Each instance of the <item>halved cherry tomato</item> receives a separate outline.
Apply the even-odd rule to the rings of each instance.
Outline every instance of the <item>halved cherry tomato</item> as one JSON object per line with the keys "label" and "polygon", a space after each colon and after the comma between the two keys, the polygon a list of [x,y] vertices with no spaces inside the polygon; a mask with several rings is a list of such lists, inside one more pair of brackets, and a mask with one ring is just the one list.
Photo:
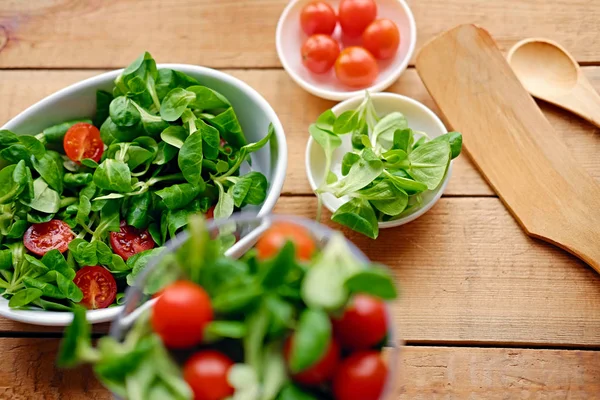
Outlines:
{"label": "halved cherry tomato", "polygon": [[104,149],[104,145],[101,139],[99,130],[94,126],[90,124],[81,122],[83,123],[77,123],[70,127],[65,135],[63,143],[64,149],[66,154],[72,161],[79,162],[84,159],[88,158],[98,162],[103,154]]}
{"label": "halved cherry tomato", "polygon": [[83,293],[83,300],[79,303],[89,309],[95,309],[106,308],[114,302],[117,291],[116,281],[110,272],[101,266],[85,266],[77,272],[73,282],[80,288]]}
{"label": "halved cherry tomato", "polygon": [[354,87],[365,87],[371,85],[377,77],[378,73],[378,67],[377,62],[373,56],[368,51],[361,47],[352,46],[344,49],[340,54],[335,64],[335,71],[337,77],[343,84]]}
{"label": "halved cherry tomato", "polygon": [[184,379],[191,388],[194,394],[194,400],[222,400],[234,394],[234,389],[229,383],[227,377],[229,370],[234,363],[231,359],[224,354],[214,350],[205,350],[194,354],[184,365],[183,370]]}
{"label": "halved cherry tomato", "polygon": [[352,350],[367,349],[381,342],[387,334],[387,323],[384,303],[379,299],[366,295],[359,294],[354,297],[350,305],[345,311],[341,318],[332,320],[335,335],[338,339],[343,347]]}
{"label": "halved cherry tomato", "polygon": [[65,222],[54,219],[44,223],[33,224],[28,228],[23,237],[24,244],[27,249],[33,253],[42,256],[50,250],[56,249],[63,253],[68,249],[68,244],[73,240],[74,235],[69,226]]}
{"label": "halved cherry tomato", "polygon": [[350,37],[357,37],[361,35],[365,29],[377,16],[377,6],[374,0],[341,0],[339,7],[339,20],[343,33]]}
{"label": "halved cherry tomato", "polygon": [[[309,386],[316,386],[331,379],[334,375],[340,359],[340,347],[336,340],[333,337],[324,356],[316,364],[301,372],[296,374],[292,374],[293,380],[301,384]],[[293,336],[288,338],[284,344],[284,357],[289,364],[291,345],[293,340]]]}
{"label": "halved cherry tomato", "polygon": [[303,227],[293,223],[278,222],[272,225],[259,239],[256,245],[258,259],[264,260],[272,257],[277,254],[287,241],[291,241],[295,245],[296,257],[301,260],[307,261],[311,259],[315,251],[316,247],[314,240],[308,231]]}
{"label": "halved cherry tomato", "polygon": [[314,1],[304,6],[301,12],[301,26],[303,30],[307,35],[320,34],[330,35],[334,32],[337,21],[334,9],[327,3],[322,1]]}
{"label": "halved cherry tomato", "polygon": [[341,362],[333,380],[333,390],[336,400],[379,400],[384,388],[388,372],[387,367],[381,358],[380,353],[376,351],[362,351],[353,354]]}
{"label": "halved cherry tomato", "polygon": [[187,348],[199,344],[202,340],[205,326],[213,319],[213,312],[209,296],[201,286],[189,281],[177,281],[164,289],[153,307],[152,324],[155,332],[161,337],[165,345],[170,348]]}
{"label": "halved cherry tomato", "polygon": [[400,33],[395,23],[388,19],[378,19],[370,24],[363,33],[362,38],[364,47],[377,59],[387,59],[391,58],[396,54],[400,41]]}
{"label": "halved cherry tomato", "polygon": [[125,260],[134,255],[143,251],[151,249],[155,247],[155,243],[147,230],[141,230],[129,225],[128,226],[124,220],[120,223],[120,232],[110,232],[110,241],[113,251]]}
{"label": "halved cherry tomato", "polygon": [[309,37],[301,48],[302,62],[309,70],[315,73],[324,73],[331,69],[335,62],[340,52],[340,48],[338,42],[329,36],[322,34],[317,34]]}

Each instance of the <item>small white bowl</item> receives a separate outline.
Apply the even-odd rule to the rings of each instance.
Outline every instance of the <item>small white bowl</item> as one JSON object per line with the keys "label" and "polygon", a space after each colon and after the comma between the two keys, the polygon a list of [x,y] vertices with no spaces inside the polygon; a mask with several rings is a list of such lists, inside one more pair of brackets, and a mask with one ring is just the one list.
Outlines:
{"label": "small white bowl", "polygon": [[[270,213],[279,197],[284,182],[287,165],[287,146],[283,127],[272,107],[258,92],[244,82],[223,72],[204,67],[182,64],[158,64],[157,68],[168,68],[183,72],[199,80],[202,84],[218,91],[230,100],[245,134],[249,142],[255,142],[266,136],[268,124],[272,121],[275,133],[269,145],[252,154],[252,168],[266,175],[270,185],[265,202],[259,207],[248,207],[243,209],[257,212],[259,217]],[[101,74],[74,84],[48,96],[19,114],[4,125],[1,129],[11,130],[17,134],[37,134],[45,128],[61,122],[77,118],[94,116],[96,108],[96,90],[100,89],[112,91],[114,79],[122,72],[122,69]],[[39,310],[14,310],[8,307],[8,300],[0,297],[0,315],[13,320],[37,325],[56,326],[65,326],[71,323],[73,313]],[[92,323],[99,323],[113,320],[121,311],[124,306],[117,306],[109,308],[87,311],[87,320]]]}
{"label": "small white bowl", "polygon": [[[361,94],[367,89],[371,93],[383,91],[393,84],[406,69],[414,53],[416,42],[416,25],[413,14],[404,0],[377,0],[378,13],[377,18],[386,18],[395,22],[400,32],[400,45],[395,57],[389,60],[378,60],[379,70],[379,75],[371,87],[358,89],[346,86],[339,82],[335,75],[334,68],[323,74],[315,74],[311,72],[302,64],[301,53],[301,48],[308,37],[303,31],[300,25],[300,15],[302,8],[312,0],[292,0],[284,10],[278,22],[276,33],[276,46],[279,58],[284,68],[296,83],[307,91],[321,98],[338,101],[345,100]],[[332,36],[345,46],[360,45],[360,38],[356,39],[342,38],[339,23]],[[337,11],[340,0],[325,0]]]}
{"label": "small white bowl", "polygon": [[[437,115],[422,103],[408,97],[391,93],[376,93],[371,95],[374,106],[379,115],[385,115],[395,111],[403,113],[407,119],[410,128],[427,133],[432,139],[448,132],[443,123]],[[325,169],[325,159],[323,149],[311,136],[307,144],[305,159],[305,167],[310,186],[314,190],[323,182]],[[424,214],[440,199],[449,181],[452,170],[452,160],[445,178],[438,188],[432,191],[424,191],[423,196],[423,203],[421,207],[408,215],[391,221],[379,222],[379,228],[387,228],[396,227],[412,221]],[[341,178],[341,161],[345,153],[352,150],[351,134],[341,135],[342,145],[334,151],[332,158],[332,171]],[[332,111],[337,115],[349,110],[356,109],[364,99],[364,94],[342,102],[333,107]],[[349,200],[347,197],[337,198],[328,192],[322,195],[323,203],[332,213]]]}

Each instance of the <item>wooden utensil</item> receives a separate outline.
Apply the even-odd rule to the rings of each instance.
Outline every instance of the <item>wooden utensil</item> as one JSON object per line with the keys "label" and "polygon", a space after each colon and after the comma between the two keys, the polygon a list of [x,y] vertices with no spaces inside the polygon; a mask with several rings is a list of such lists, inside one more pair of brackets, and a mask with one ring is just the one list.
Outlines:
{"label": "wooden utensil", "polygon": [[600,272],[600,185],[578,165],[532,98],[524,89],[488,32],[473,25],[461,25],[427,43],[418,55],[416,67],[425,85],[452,127],[463,134],[466,149],[478,168],[525,231],[531,236],[548,241],[572,253]]}
{"label": "wooden utensil", "polygon": [[556,42],[546,39],[525,39],[512,47],[507,57],[509,63],[523,85],[531,95],[573,112],[600,128],[600,96],[583,74],[576,60],[561,46]]}

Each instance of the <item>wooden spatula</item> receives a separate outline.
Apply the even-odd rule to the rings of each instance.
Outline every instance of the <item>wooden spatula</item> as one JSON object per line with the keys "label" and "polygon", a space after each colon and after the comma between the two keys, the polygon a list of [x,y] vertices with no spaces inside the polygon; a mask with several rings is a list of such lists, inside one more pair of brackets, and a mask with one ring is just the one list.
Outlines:
{"label": "wooden spatula", "polygon": [[472,25],[461,25],[445,33],[426,44],[417,57],[416,67],[426,87],[452,127],[463,134],[465,148],[478,168],[528,235],[548,241],[572,253],[600,272],[600,185],[578,165],[532,98],[524,89],[487,31]]}

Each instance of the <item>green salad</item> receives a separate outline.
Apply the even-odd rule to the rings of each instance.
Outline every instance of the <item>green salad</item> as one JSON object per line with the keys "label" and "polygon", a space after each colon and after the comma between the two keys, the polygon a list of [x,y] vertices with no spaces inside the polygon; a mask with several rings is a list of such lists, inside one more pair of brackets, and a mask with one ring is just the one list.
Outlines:
{"label": "green salad", "polygon": [[[329,193],[338,198],[348,197],[347,201],[334,212],[331,219],[371,238],[377,238],[379,231],[378,223],[397,219],[417,210],[423,204],[423,195],[438,188],[445,179],[451,161],[460,154],[462,147],[462,135],[457,132],[450,132],[432,139],[424,132],[411,129],[405,116],[398,111],[381,116],[377,113],[367,91],[364,101],[354,110],[349,110],[337,116],[330,110],[325,111],[309,129],[311,136],[322,148],[325,154],[326,168],[323,183],[315,190],[319,200],[318,220],[322,206],[322,194]],[[343,135],[351,135],[352,150],[344,154],[339,176],[331,170],[333,153],[341,145]]]}
{"label": "green salad", "polygon": [[[120,341],[110,335],[100,338],[95,348],[91,345],[90,330],[83,309],[76,308],[74,322],[67,328],[58,359],[59,366],[71,367],[90,362],[99,380],[117,395],[129,400],[379,400],[388,380],[388,366],[381,353],[390,329],[384,301],[394,299],[397,293],[389,272],[377,265],[367,264],[355,256],[340,232],[334,233],[321,248],[317,239],[305,227],[292,222],[275,221],[258,239],[255,246],[238,259],[225,257],[222,237],[211,239],[202,216],[194,216],[188,227],[190,235],[187,241],[173,253],[166,255],[142,284],[146,292],[160,292],[152,307],[132,303],[131,311],[138,315]],[[181,273],[175,276],[163,272],[175,270]]]}
{"label": "green salad", "polygon": [[161,251],[164,243],[187,225],[189,214],[202,213],[215,218],[227,218],[237,209],[262,203],[266,198],[268,183],[265,175],[255,171],[240,175],[241,164],[250,161],[249,155],[266,145],[273,134],[273,126],[265,126],[265,137],[256,143],[248,143],[229,99],[192,77],[172,69],[158,69],[150,53],[144,53],[115,78],[113,92],[97,91],[95,116],[61,123],[30,135],[17,135],[5,129],[0,132],[0,289],[12,308],[38,307],[47,310],[70,311],[75,303],[92,309],[109,307],[122,301],[122,293],[151,258]]}

